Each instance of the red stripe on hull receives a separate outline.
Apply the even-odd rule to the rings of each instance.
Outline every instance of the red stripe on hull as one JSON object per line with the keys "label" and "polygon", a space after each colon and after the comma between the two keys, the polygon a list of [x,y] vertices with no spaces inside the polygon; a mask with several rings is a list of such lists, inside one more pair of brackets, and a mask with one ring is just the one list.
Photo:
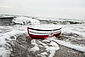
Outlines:
{"label": "red stripe on hull", "polygon": [[58,37],[61,33],[61,32],[57,34],[52,35],[54,36],[44,35],[35,35],[29,34],[29,36],[33,39],[45,39],[47,37],[51,37],[55,36]]}

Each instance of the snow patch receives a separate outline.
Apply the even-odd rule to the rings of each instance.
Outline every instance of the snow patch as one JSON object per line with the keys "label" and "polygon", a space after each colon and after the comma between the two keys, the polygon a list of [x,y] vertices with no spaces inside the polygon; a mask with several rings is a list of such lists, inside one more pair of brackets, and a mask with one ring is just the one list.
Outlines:
{"label": "snow patch", "polygon": [[12,53],[10,51],[5,49],[4,47],[0,47],[0,57],[11,57],[9,55]]}
{"label": "snow patch", "polygon": [[54,41],[59,44],[73,49],[83,52],[85,52],[85,46],[81,46],[72,44],[72,43],[60,40],[56,39],[56,37],[52,37],[54,38],[50,38],[47,40]]}
{"label": "snow patch", "polygon": [[[19,35],[21,35],[27,31],[22,30],[24,31],[16,30],[12,29],[11,31],[5,33],[1,33],[0,38],[0,47],[1,45],[0,50],[0,56],[3,57],[10,57],[11,51],[8,49],[6,49],[5,44],[7,44],[7,41],[16,40],[16,37]],[[9,38],[12,36],[14,36],[14,39]],[[3,28],[4,28],[4,27],[3,26]]]}
{"label": "snow patch", "polygon": [[34,51],[34,52],[39,50],[39,47],[35,45],[34,47],[30,49],[30,51]]}
{"label": "snow patch", "polygon": [[82,47],[82,46],[75,45],[70,43],[71,42],[67,42],[59,40],[54,40],[59,44],[70,48],[83,52],[85,52],[85,46]]}
{"label": "snow patch", "polygon": [[31,51],[35,51],[34,52],[39,50],[38,43],[37,45],[36,40],[33,39],[31,42],[32,46],[33,45],[35,46],[29,50]]}
{"label": "snow patch", "polygon": [[47,57],[48,53],[47,55],[47,52],[43,52],[43,53],[37,55],[43,57]]}
{"label": "snow patch", "polygon": [[[51,52],[50,53],[49,57],[53,57],[54,56],[56,51],[60,49],[58,45],[58,44],[53,41],[51,41],[49,45],[46,44],[41,42],[41,41],[38,42],[41,44],[46,48],[47,52]],[[45,39],[44,42],[46,42]],[[47,40],[47,42],[48,42],[48,41]],[[50,45],[51,45],[51,46],[50,47]]]}

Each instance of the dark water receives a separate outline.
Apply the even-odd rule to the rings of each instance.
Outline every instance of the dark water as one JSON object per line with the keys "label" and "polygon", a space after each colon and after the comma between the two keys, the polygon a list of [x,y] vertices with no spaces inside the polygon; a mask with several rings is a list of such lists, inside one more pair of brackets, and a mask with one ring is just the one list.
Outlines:
{"label": "dark water", "polygon": [[63,20],[59,21],[55,21],[45,20],[40,20],[41,24],[44,24],[42,23],[47,24],[51,24],[49,23],[56,24],[65,24],[63,25],[70,24],[83,24],[84,22],[72,21],[65,21],[67,20],[61,21]]}
{"label": "dark water", "polygon": [[[61,19],[57,20],[56,18],[56,21],[48,20],[39,20],[41,24],[65,24],[63,25],[70,24],[81,24],[85,23],[84,21],[73,20],[73,21],[67,19],[63,20],[64,19],[60,20]],[[0,16],[0,26],[9,25],[15,25],[17,23],[13,24],[15,23],[12,23],[12,21],[14,17],[4,18],[5,17],[1,18]]]}
{"label": "dark water", "polygon": [[7,18],[5,19],[6,18],[2,19],[0,17],[0,26],[9,25],[11,25],[12,21],[13,20],[8,18],[7,20]]}

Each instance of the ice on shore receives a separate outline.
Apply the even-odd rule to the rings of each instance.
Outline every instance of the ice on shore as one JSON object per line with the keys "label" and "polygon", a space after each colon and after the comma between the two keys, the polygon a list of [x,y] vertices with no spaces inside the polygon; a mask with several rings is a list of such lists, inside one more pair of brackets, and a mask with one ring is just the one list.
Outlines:
{"label": "ice on shore", "polygon": [[33,25],[38,24],[40,24],[40,21],[38,20],[26,17],[17,17],[13,19],[12,22],[18,24],[26,25],[29,24]]}
{"label": "ice on shore", "polygon": [[73,44],[70,42],[68,42],[61,40],[56,39],[56,37],[51,37],[53,38],[49,38],[48,41],[54,41],[59,44],[65,46],[69,48],[71,48],[75,50],[82,51],[80,52],[85,52],[85,46],[81,46]]}
{"label": "ice on shore", "polygon": [[[15,40],[16,40],[16,36],[21,35],[24,33],[26,33],[26,25],[20,26],[22,25],[16,25],[14,26],[6,26],[6,27],[4,26],[0,26],[0,29],[2,29],[4,28],[8,30],[6,33],[5,30],[3,34],[2,31],[3,30],[0,30],[1,34],[0,32],[0,56],[5,57],[9,56],[7,55],[10,54],[10,50],[6,50],[4,46],[5,46],[6,43],[7,45],[6,40],[7,39],[11,41],[10,37],[13,36],[15,36]],[[59,45],[58,44],[71,48],[82,52],[85,52],[85,46],[81,46],[70,43],[72,42],[67,42],[63,40],[59,40],[54,38],[48,38],[47,40],[43,40],[41,43],[41,41],[37,41],[39,42],[39,44],[43,45],[46,49],[46,51],[50,52],[50,53],[49,57],[53,57],[55,53],[55,51],[59,50]],[[63,27],[62,28],[62,32],[66,37],[66,34],[72,33],[79,34],[77,35],[84,37],[79,39],[85,39],[85,34],[84,36],[85,32],[85,24],[80,25],[82,24],[77,24],[75,25],[62,25]],[[23,24],[30,24],[35,25],[36,24],[40,24],[40,21],[38,20],[25,17],[18,17],[14,19],[13,18],[13,22]],[[39,50],[40,50],[39,47],[39,46],[35,41],[34,39],[32,42],[32,44],[35,46],[30,50],[33,51],[34,49],[35,52]],[[47,55],[47,54],[48,53],[45,52],[41,53],[42,56]],[[49,46],[45,43],[43,42],[51,42],[48,44],[51,46]],[[78,40],[77,37],[74,39]],[[73,37],[72,35],[71,37]]]}
{"label": "ice on shore", "polygon": [[[11,41],[12,39],[10,39],[11,35],[12,36],[16,37],[14,38],[16,39],[13,39],[14,40],[16,40],[17,35],[18,36],[19,35],[21,35],[27,31],[22,31],[18,30],[14,29],[16,30],[13,29],[8,32],[4,33],[2,33],[0,35],[0,56],[5,57],[9,57],[11,53],[11,52],[8,48],[7,50],[5,44],[6,46],[7,42],[6,40]],[[5,28],[4,26],[3,28]],[[8,29],[8,28],[7,27],[7,29]]]}

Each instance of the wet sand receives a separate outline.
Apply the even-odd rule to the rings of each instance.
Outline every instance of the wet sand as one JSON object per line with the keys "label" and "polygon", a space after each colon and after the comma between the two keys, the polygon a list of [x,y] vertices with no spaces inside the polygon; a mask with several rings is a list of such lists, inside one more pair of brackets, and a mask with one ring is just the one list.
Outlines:
{"label": "wet sand", "polygon": [[[25,34],[23,35],[18,36],[18,37],[16,41],[14,41],[15,46],[12,45],[12,49],[13,49],[12,53],[10,57],[41,57],[36,55],[39,54],[41,51],[42,53],[42,50],[36,51],[38,52],[30,52],[28,51],[30,47],[31,49],[32,45],[30,43],[31,40],[26,41],[26,37],[27,38]],[[85,53],[80,52],[66,47],[59,45],[60,49],[57,51],[56,52],[54,57],[85,57]],[[43,49],[43,51],[47,51],[45,50]],[[46,57],[48,57],[47,55]]]}
{"label": "wet sand", "polygon": [[81,52],[68,48],[60,45],[60,50],[57,51],[54,57],[85,57],[85,54]]}

